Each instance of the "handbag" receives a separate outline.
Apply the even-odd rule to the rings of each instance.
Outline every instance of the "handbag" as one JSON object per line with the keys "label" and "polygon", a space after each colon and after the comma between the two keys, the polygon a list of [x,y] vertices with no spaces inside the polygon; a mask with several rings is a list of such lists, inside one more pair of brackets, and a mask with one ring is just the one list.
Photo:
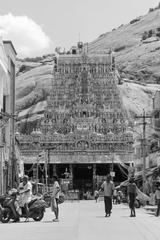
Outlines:
{"label": "handbag", "polygon": [[65,200],[65,196],[64,193],[61,192],[59,193],[58,204],[62,204]]}

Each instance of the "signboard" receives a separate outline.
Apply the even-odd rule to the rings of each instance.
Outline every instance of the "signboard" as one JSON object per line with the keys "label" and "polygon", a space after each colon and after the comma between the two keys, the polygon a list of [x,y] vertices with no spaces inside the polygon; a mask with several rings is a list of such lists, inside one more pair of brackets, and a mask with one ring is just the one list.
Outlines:
{"label": "signboard", "polygon": [[[78,153],[72,154],[53,154],[51,153],[49,157],[49,164],[73,164],[94,163],[101,164],[112,163],[112,159],[111,159],[109,154],[108,156],[105,154],[88,154],[87,152],[84,154],[76,154]],[[29,155],[25,154],[24,156],[22,153],[22,159],[24,163],[37,163],[38,160],[38,163],[44,163],[44,157],[42,156],[38,158],[38,155]],[[128,155],[116,155],[114,158],[114,163],[130,163],[130,161],[127,156]],[[47,158],[46,159],[47,161]]]}

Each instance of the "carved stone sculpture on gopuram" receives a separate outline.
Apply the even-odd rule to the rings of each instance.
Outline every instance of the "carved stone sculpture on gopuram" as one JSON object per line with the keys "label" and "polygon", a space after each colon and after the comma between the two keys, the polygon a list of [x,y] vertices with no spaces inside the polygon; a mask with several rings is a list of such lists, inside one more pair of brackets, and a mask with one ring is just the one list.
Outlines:
{"label": "carved stone sculpture on gopuram", "polygon": [[118,85],[120,81],[115,66],[115,60],[111,51],[109,54],[103,53],[91,53],[84,48],[77,48],[74,53],[66,54],[60,54],[58,58],[55,58],[55,62],[53,68],[53,75],[51,91],[47,100],[47,104],[41,124],[41,128],[39,134],[34,130],[30,136],[20,136],[20,142],[23,143],[23,148],[33,149],[36,138],[39,143],[39,148],[49,148],[54,152],[63,154],[88,153],[107,154],[113,151],[118,154],[131,153],[133,152],[133,136],[132,132],[127,130],[128,123],[125,112],[117,85]]}

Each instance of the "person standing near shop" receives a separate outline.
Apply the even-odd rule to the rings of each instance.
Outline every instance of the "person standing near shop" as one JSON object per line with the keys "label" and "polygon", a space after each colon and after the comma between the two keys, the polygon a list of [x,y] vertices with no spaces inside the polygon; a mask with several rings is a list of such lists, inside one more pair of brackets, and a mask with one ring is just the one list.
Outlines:
{"label": "person standing near shop", "polygon": [[112,200],[114,189],[114,184],[111,180],[111,177],[109,173],[106,178],[106,181],[104,181],[100,188],[99,192],[103,190],[104,192],[104,197],[105,213],[106,213],[105,217],[109,217],[111,215],[112,205]]}
{"label": "person standing near shop", "polygon": [[134,206],[137,193],[137,192],[136,188],[137,189],[136,185],[134,181],[134,179],[132,176],[129,181],[129,183],[127,189],[127,193],[129,197],[129,205],[131,212],[130,217],[136,217],[135,208],[135,206]]}
{"label": "person standing near shop", "polygon": [[55,215],[55,219],[53,219],[54,222],[58,222],[59,220],[59,210],[58,203],[59,197],[60,187],[58,182],[58,178],[55,174],[53,177],[53,188],[51,198],[51,209],[54,213]]}

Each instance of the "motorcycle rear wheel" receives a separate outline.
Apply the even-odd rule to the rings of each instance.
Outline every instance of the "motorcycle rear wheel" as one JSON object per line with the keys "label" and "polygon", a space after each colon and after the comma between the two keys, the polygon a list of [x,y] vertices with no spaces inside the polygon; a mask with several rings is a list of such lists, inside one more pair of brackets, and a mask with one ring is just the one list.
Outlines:
{"label": "motorcycle rear wheel", "polygon": [[44,210],[40,210],[42,211],[39,211],[39,213],[36,213],[38,214],[33,217],[34,221],[41,221],[43,219],[44,215]]}
{"label": "motorcycle rear wheel", "polygon": [[10,221],[11,217],[11,213],[9,208],[4,208],[2,213],[0,217],[0,221],[3,223],[8,223]]}

